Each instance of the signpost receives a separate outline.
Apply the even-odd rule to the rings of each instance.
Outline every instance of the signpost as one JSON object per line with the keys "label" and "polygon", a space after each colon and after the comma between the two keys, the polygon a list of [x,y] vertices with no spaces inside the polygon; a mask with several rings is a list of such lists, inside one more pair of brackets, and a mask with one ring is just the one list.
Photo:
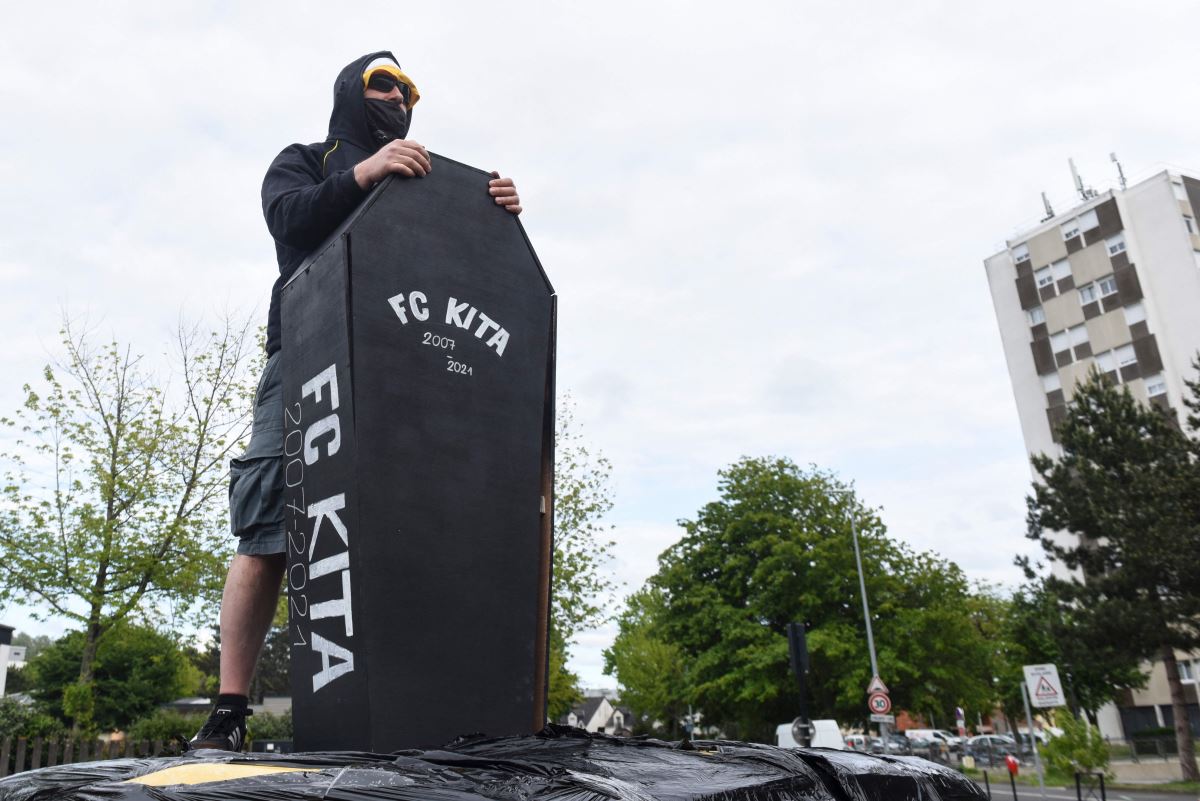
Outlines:
{"label": "signpost", "polygon": [[887,734],[885,725],[894,725],[895,719],[891,712],[892,707],[888,689],[876,672],[867,687],[868,699],[867,703],[870,722],[881,724],[880,731],[880,736],[886,738]]}
{"label": "signpost", "polygon": [[791,666],[799,685],[799,707],[800,715],[794,720],[792,729],[793,738],[800,747],[811,747],[812,728],[809,717],[806,677],[809,670],[809,661],[806,640],[807,622],[801,623],[792,622],[787,625]]}
{"label": "signpost", "polygon": [[1042,795],[1045,798],[1044,776],[1030,707],[1030,703],[1039,708],[1045,708],[1065,705],[1064,694],[1056,665],[1052,664],[1023,665],[1025,681],[1022,685],[1022,695],[1026,713],[1029,736]]}

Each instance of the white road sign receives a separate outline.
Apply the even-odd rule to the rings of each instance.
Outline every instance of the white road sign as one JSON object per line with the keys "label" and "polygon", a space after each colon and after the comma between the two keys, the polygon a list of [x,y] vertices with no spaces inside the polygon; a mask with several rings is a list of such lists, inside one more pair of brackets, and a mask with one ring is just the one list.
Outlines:
{"label": "white road sign", "polygon": [[868,686],[867,690],[867,694],[882,693],[886,695],[890,692],[878,675],[874,675]]}
{"label": "white road sign", "polygon": [[1055,664],[1042,664],[1040,665],[1025,665],[1023,669],[1030,702],[1034,707],[1043,708],[1062,706],[1066,705],[1061,681]]}
{"label": "white road sign", "polygon": [[894,724],[895,723],[895,719],[894,715],[888,714],[870,714],[869,718],[870,722]]}

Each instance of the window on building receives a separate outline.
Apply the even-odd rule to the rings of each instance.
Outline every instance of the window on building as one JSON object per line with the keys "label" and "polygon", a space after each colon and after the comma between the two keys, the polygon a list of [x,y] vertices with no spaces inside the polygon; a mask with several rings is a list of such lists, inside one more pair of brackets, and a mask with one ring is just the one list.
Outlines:
{"label": "window on building", "polygon": [[1101,297],[1105,297],[1114,294],[1118,291],[1117,284],[1114,276],[1110,275],[1100,279],[1096,283]]}
{"label": "window on building", "polygon": [[1079,288],[1080,305],[1084,305],[1096,301],[1099,297],[1098,290],[1096,284],[1092,283]]}
{"label": "window on building", "polygon": [[1086,212],[1078,218],[1079,229],[1082,231],[1087,231],[1097,227],[1099,224],[1097,213],[1094,209]]}
{"label": "window on building", "polygon": [[1195,683],[1196,679],[1196,673],[1194,664],[1189,660],[1179,660],[1177,663],[1180,679],[1184,683]]}
{"label": "window on building", "polygon": [[1176,198],[1182,201],[1188,201],[1188,196],[1182,182],[1172,180],[1172,188]]}
{"label": "window on building", "polygon": [[1193,235],[1197,234],[1197,230],[1195,221],[1190,215],[1183,215],[1183,219],[1188,232],[1188,233]]}
{"label": "window on building", "polygon": [[1067,332],[1071,347],[1076,347],[1089,341],[1086,325],[1081,324],[1067,329]]}
{"label": "window on building", "polygon": [[1041,380],[1046,393],[1061,389],[1061,378],[1057,372],[1052,372],[1048,374],[1041,376]]}
{"label": "window on building", "polygon": [[1143,322],[1146,318],[1145,307],[1141,301],[1128,305],[1123,308],[1126,324],[1131,326],[1138,322]]}
{"label": "window on building", "polygon": [[1050,264],[1051,273],[1055,282],[1071,275],[1070,264],[1066,258]]}
{"label": "window on building", "polygon": [[1150,397],[1165,394],[1166,390],[1165,377],[1161,374],[1157,374],[1145,378],[1145,382],[1147,393]]}
{"label": "window on building", "polygon": [[1112,351],[1106,351],[1095,355],[1095,363],[1098,369],[1103,373],[1109,373],[1116,369],[1115,360]]}
{"label": "window on building", "polygon": [[1060,229],[1064,240],[1072,238],[1079,235],[1081,230],[1079,226],[1078,220],[1070,220],[1060,225]]}
{"label": "window on building", "polygon": [[1013,258],[1015,263],[1019,263],[1030,259],[1030,252],[1027,244],[1023,243],[1016,246],[1012,249]]}
{"label": "window on building", "polygon": [[1027,316],[1030,326],[1038,325],[1045,322],[1045,314],[1042,306],[1035,306],[1027,311]]}
{"label": "window on building", "polygon": [[1048,266],[1035,271],[1034,274],[1038,288],[1052,284],[1055,280],[1052,274],[1051,268]]}
{"label": "window on building", "polygon": [[1136,356],[1132,344],[1128,344],[1119,347],[1113,350],[1116,361],[1118,367],[1122,367],[1136,363]]}
{"label": "window on building", "polygon": [[1111,237],[1106,240],[1106,246],[1110,256],[1119,254],[1126,250],[1126,245],[1123,233],[1119,233]]}
{"label": "window on building", "polygon": [[1068,332],[1064,330],[1051,335],[1050,340],[1051,348],[1054,353],[1058,353],[1067,350],[1070,346]]}

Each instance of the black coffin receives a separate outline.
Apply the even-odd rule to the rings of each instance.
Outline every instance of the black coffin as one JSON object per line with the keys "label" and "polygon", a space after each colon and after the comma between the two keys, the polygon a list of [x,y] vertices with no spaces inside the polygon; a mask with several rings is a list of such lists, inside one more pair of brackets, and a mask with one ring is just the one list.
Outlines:
{"label": "black coffin", "polygon": [[488,173],[436,156],[428,178],[385,180],[283,288],[282,303],[289,614],[295,748],[382,751],[439,745],[472,731],[498,736],[535,732],[545,723],[546,656],[551,538],[555,296],[518,220],[494,204],[487,191]]}

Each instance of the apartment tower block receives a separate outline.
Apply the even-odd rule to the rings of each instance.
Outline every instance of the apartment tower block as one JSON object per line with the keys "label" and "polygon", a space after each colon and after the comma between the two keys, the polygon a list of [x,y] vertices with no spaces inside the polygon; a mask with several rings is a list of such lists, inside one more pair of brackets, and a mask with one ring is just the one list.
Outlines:
{"label": "apartment tower block", "polygon": [[[1006,242],[1007,247],[984,261],[1027,452],[1058,456],[1055,427],[1064,418],[1076,385],[1095,367],[1114,382],[1126,386],[1135,398],[1184,417],[1185,382],[1198,376],[1193,364],[1200,346],[1200,180],[1166,170],[1121,190],[1083,193],[1087,198],[1066,213],[1054,215]],[[1148,690],[1134,693],[1120,705],[1119,723],[1111,707],[1101,719],[1108,736],[1128,736],[1141,729],[1170,724],[1170,699],[1156,697],[1162,665],[1155,664]],[[1197,660],[1181,652],[1180,670],[1190,682],[1189,701],[1195,701]]]}

